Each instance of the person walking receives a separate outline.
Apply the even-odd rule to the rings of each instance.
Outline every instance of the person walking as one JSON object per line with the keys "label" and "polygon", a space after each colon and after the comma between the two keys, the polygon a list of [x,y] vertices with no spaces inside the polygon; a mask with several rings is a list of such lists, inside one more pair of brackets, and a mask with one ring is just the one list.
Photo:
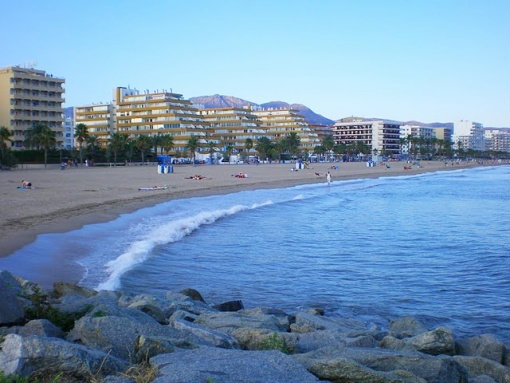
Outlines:
{"label": "person walking", "polygon": [[327,185],[330,186],[331,180],[331,175],[329,171],[328,170],[326,177],[327,181]]}

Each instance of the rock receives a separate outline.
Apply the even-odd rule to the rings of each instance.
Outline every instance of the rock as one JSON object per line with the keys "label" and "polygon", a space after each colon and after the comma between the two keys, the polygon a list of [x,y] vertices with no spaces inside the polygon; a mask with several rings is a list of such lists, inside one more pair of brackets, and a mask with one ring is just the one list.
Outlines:
{"label": "rock", "polygon": [[295,321],[295,317],[289,315],[285,312],[283,310],[271,308],[261,307],[256,308],[243,310],[242,312],[249,315],[270,315],[276,317],[283,328],[283,331],[290,331],[290,324]]}
{"label": "rock", "polygon": [[499,363],[503,363],[505,354],[505,345],[495,337],[489,334],[480,335],[465,339],[459,339],[457,342],[457,353],[461,355],[472,356],[479,356],[493,360]]}
{"label": "rock", "polygon": [[318,307],[314,308],[311,308],[306,311],[307,314],[322,316],[324,316],[325,312],[326,311],[322,308]]}
{"label": "rock", "polygon": [[182,310],[177,310],[172,314],[168,320],[168,321],[170,325],[173,321],[180,320],[185,320],[189,322],[194,322],[198,316],[198,315],[190,313],[186,311]]}
{"label": "rock", "polygon": [[204,347],[197,349],[169,354],[164,354],[153,357],[150,361],[153,366],[159,369],[159,375],[152,383],[170,383],[174,382],[185,383],[191,383],[212,381],[220,383],[285,383],[294,382],[307,383],[318,382],[317,378],[311,374],[301,365],[291,357],[277,351],[254,351],[232,350]]}
{"label": "rock", "polygon": [[471,378],[468,379],[468,383],[497,383],[492,377],[485,375],[481,375]]}
{"label": "rock", "polygon": [[455,343],[451,329],[440,327],[432,331],[426,332],[405,340],[409,344],[413,346],[418,351],[433,355],[441,355],[439,354],[452,355],[455,353]]}
{"label": "rock", "polygon": [[55,282],[53,286],[53,295],[58,298],[67,295],[75,295],[80,296],[85,298],[89,298],[95,296],[98,292],[92,289],[86,288],[73,283],[63,282]]}
{"label": "rock", "polygon": [[363,331],[367,330],[365,325],[361,322],[354,319],[334,317],[326,317],[314,315],[302,312],[296,314],[295,319],[295,323],[291,325],[291,331],[304,333],[307,332],[321,330],[332,330],[347,333]]}
{"label": "rock", "polygon": [[119,359],[98,350],[94,350],[82,345],[70,343],[58,338],[44,338],[36,336],[23,337],[15,334],[10,334],[5,337],[0,353],[0,369],[6,375],[10,374],[23,376],[27,376],[35,372],[42,372],[46,371],[53,372],[57,371],[86,379],[100,371],[105,374],[115,373],[127,369],[127,363]]}
{"label": "rock", "polygon": [[241,311],[239,312],[228,312],[208,313],[200,314],[194,322],[208,328],[216,329],[221,331],[228,332],[238,328],[251,328],[266,329],[278,332],[279,331],[283,331],[286,329],[281,324],[277,317],[273,315],[259,314],[252,314]]}
{"label": "rock", "polygon": [[394,337],[390,335],[387,335],[380,341],[379,346],[383,348],[394,350],[416,351],[416,349],[402,339],[399,339]]}
{"label": "rock", "polygon": [[169,338],[178,339],[181,335],[174,329],[160,324],[150,316],[138,310],[122,308],[115,306],[98,306],[92,312],[75,322],[75,325],[68,335],[67,339],[71,341],[78,341],[87,346],[100,349],[113,355],[127,360],[134,349],[136,341],[139,335],[150,336],[161,336]]}
{"label": "rock", "polygon": [[83,313],[88,312],[98,306],[109,307],[118,307],[118,303],[119,295],[114,292],[106,291],[100,291],[95,295],[88,298],[78,295],[65,295],[60,299],[60,303],[54,304],[52,306],[66,313]]}
{"label": "rock", "polygon": [[[442,383],[446,382],[451,383],[464,383],[467,379],[466,371],[451,357],[443,355],[439,356],[432,356],[417,352],[396,351],[374,348],[325,347],[305,354],[298,354],[293,356],[307,367],[320,363],[325,364],[325,366],[335,366],[336,361],[346,359],[351,362],[354,362],[371,370],[376,373],[385,372],[392,372],[397,375],[410,374],[405,378],[414,379],[417,377],[421,378],[431,383]],[[389,376],[383,375],[385,379],[389,378],[394,379],[394,375]],[[338,381],[350,381],[343,377]]]}
{"label": "rock", "polygon": [[239,348],[240,346],[237,340],[233,337],[229,335],[222,332],[205,328],[197,324],[193,323],[183,320],[176,320],[171,323],[172,327],[185,333],[191,333],[194,337],[199,339],[199,344],[223,348]]}
{"label": "rock", "polygon": [[241,348],[248,350],[260,350],[263,343],[267,336],[275,333],[273,331],[266,329],[239,328],[233,330],[230,334],[237,340]]}
{"label": "rock", "polygon": [[12,324],[20,323],[24,320],[25,305],[22,299],[20,298],[22,290],[20,283],[7,271],[2,270],[0,273],[0,326]]}
{"label": "rock", "polygon": [[241,300],[233,300],[233,301],[229,301],[219,304],[213,306],[213,308],[219,311],[226,312],[235,312],[244,309],[244,306]]}
{"label": "rock", "polygon": [[492,360],[477,356],[465,356],[457,355],[452,358],[466,369],[470,377],[485,375],[489,376],[497,382],[500,383],[510,383],[510,368],[502,365]]}
{"label": "rock", "polygon": [[201,294],[196,290],[191,288],[188,288],[181,290],[179,293],[188,297],[195,301],[206,303]]}
{"label": "rock", "polygon": [[427,331],[427,328],[419,321],[415,317],[407,316],[390,321],[389,328],[389,335],[399,339],[416,336]]}
{"label": "rock", "polygon": [[173,352],[175,349],[173,339],[163,337],[153,336],[148,336],[140,335],[136,340],[134,348],[134,357],[133,355],[134,362],[139,363],[147,361],[152,357],[161,354]]}
{"label": "rock", "polygon": [[166,295],[167,300],[163,305],[163,310],[167,318],[171,316],[175,312],[179,310],[186,311],[193,314],[198,315],[205,313],[214,313],[218,311],[205,304],[204,302],[193,300],[187,296],[179,293],[168,292]]}
{"label": "rock", "polygon": [[505,344],[504,354],[503,361],[503,365],[508,366],[510,367],[510,346],[509,344]]}
{"label": "rock", "polygon": [[29,321],[25,326],[16,326],[11,328],[7,330],[8,333],[17,334],[26,337],[34,335],[34,336],[62,338],[64,336],[64,332],[58,327],[49,321],[45,319],[38,319]]}
{"label": "rock", "polygon": [[166,319],[165,315],[162,310],[158,305],[157,301],[153,297],[147,296],[143,296],[135,299],[126,307],[139,310],[151,316],[158,322],[162,324],[166,324],[168,323]]}

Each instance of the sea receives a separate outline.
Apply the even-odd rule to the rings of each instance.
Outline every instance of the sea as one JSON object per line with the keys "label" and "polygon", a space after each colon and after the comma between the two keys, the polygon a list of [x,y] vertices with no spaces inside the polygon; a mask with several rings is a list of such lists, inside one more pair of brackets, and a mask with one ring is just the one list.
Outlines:
{"label": "sea", "polygon": [[241,299],[246,308],[261,307],[279,308],[292,313],[312,307],[323,307],[329,316],[352,317],[385,328],[392,319],[411,314],[431,328],[442,326],[450,327],[459,338],[490,332],[505,341],[510,342],[510,166],[498,166],[435,172],[417,175],[336,181],[285,188],[244,191],[223,195],[172,200],[120,216],[109,222],[87,225],[71,232],[39,235],[35,241],[0,261],[0,267],[37,281],[39,275],[51,275],[52,269],[65,267],[79,276],[82,285],[98,289],[117,289],[128,293],[164,296],[167,291],[196,288],[210,304]]}

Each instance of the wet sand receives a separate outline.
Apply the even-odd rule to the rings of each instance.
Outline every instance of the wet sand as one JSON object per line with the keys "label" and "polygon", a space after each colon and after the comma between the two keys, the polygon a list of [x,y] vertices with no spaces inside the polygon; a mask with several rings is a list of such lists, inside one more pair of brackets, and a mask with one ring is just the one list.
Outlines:
{"label": "wet sand", "polygon": [[[326,183],[326,173],[330,170],[333,182],[339,180],[415,174],[440,170],[448,170],[479,166],[473,162],[446,166],[443,162],[422,161],[420,167],[414,166],[410,169],[403,169],[407,164],[400,162],[391,162],[386,166],[367,167],[365,162],[347,163],[325,163],[311,164],[307,170],[291,171],[296,164],[224,165],[177,165],[172,174],[157,174],[157,166],[97,167],[74,167],[64,170],[54,169],[22,169],[0,172],[0,256],[6,256],[34,240],[38,234],[69,231],[92,223],[109,221],[122,214],[172,199],[218,194],[265,188],[278,188],[310,183]],[[30,190],[20,189],[22,179],[29,180],[34,187]],[[139,187],[168,186],[163,190],[139,190]],[[247,178],[234,177],[239,173],[248,174]],[[189,179],[195,175],[201,175],[204,179]]]}

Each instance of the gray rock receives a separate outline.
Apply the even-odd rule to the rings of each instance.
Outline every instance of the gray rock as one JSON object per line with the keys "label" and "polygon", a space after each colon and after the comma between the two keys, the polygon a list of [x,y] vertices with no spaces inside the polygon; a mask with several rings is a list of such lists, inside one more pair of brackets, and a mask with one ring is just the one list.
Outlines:
{"label": "gray rock", "polygon": [[281,324],[277,317],[273,315],[259,314],[252,314],[240,311],[242,312],[228,312],[206,313],[199,315],[195,321],[198,324],[208,328],[217,329],[228,333],[228,332],[238,328],[251,328],[266,329],[278,332],[279,331],[283,331],[286,329]]}
{"label": "gray rock", "polygon": [[188,288],[181,290],[179,293],[188,297],[195,301],[206,303],[200,292],[194,289],[190,288]]}
{"label": "gray rock", "polygon": [[23,321],[25,309],[25,305],[21,297],[22,288],[19,282],[7,271],[1,270],[0,273],[0,326],[19,323]]}
{"label": "gray rock", "polygon": [[461,339],[457,341],[457,353],[461,355],[472,356],[479,356],[493,360],[499,363],[503,363],[505,354],[505,344],[492,335],[487,334],[480,335],[465,339]]}
{"label": "gray rock", "polygon": [[412,337],[427,331],[427,328],[419,321],[415,317],[407,316],[390,321],[389,326],[389,335],[394,337],[400,339],[408,337]]}
{"label": "gray rock", "polygon": [[89,314],[76,321],[74,327],[68,335],[67,339],[71,341],[78,341],[87,346],[100,349],[106,352],[110,352],[116,356],[128,360],[135,347],[136,340],[139,335],[152,336],[162,336],[170,338],[179,338],[180,334],[174,329],[160,324],[150,316],[140,311],[131,309],[122,308],[115,306],[99,306]]}
{"label": "gray rock", "polygon": [[148,361],[152,357],[161,354],[173,352],[175,349],[174,339],[162,337],[154,336],[148,336],[140,335],[136,340],[134,348],[134,352],[133,361],[137,363]]}
{"label": "gray rock", "polygon": [[108,291],[100,291],[95,295],[88,298],[78,295],[65,295],[60,299],[60,303],[53,304],[54,307],[66,313],[80,313],[89,312],[96,307],[100,306],[107,307],[117,307],[119,296],[117,293]]}
{"label": "gray rock", "polygon": [[185,320],[189,322],[194,322],[198,316],[198,315],[190,313],[186,311],[182,310],[177,310],[172,314],[168,320],[168,321],[170,325],[173,321],[180,320]]}
{"label": "gray rock", "polygon": [[6,331],[9,333],[16,334],[20,335],[24,337],[32,336],[51,337],[61,338],[64,336],[64,332],[58,327],[49,321],[45,319],[37,319],[29,321],[25,326],[16,326],[11,328]]}
{"label": "gray rock", "polygon": [[285,383],[294,382],[307,383],[318,382],[317,378],[311,374],[301,365],[291,357],[277,351],[253,351],[231,350],[205,347],[187,351],[159,355],[151,359],[151,364],[159,369],[159,375],[152,383],[191,383],[213,381],[224,383]]}
{"label": "gray rock", "polygon": [[468,379],[468,383],[497,383],[492,377],[485,375],[481,375],[471,378]]}
{"label": "gray rock", "polygon": [[277,318],[281,326],[283,327],[284,331],[290,331],[290,325],[295,319],[282,310],[278,309],[262,307],[258,307],[251,309],[245,309],[241,311],[244,313],[250,315],[269,315],[273,316]]}
{"label": "gray rock", "polygon": [[157,321],[162,324],[166,324],[168,323],[162,309],[159,306],[157,301],[152,297],[145,296],[138,299],[135,298],[132,303],[131,303],[126,307],[139,310],[151,316]]}
{"label": "gray rock", "polygon": [[109,374],[124,370],[127,366],[126,362],[100,351],[91,349],[82,345],[70,343],[61,339],[30,336],[25,338],[19,335],[11,334],[5,337],[0,354],[0,369],[7,375],[11,374],[23,376],[27,376],[35,372],[56,371],[84,378],[88,378],[100,371],[105,374]]}
{"label": "gray rock", "polygon": [[306,310],[306,313],[313,315],[315,315],[324,316],[325,312],[326,311],[322,308],[318,307],[313,307],[315,308],[310,308]]}
{"label": "gray rock", "polygon": [[354,319],[347,318],[331,317],[318,316],[303,312],[301,312],[296,314],[295,319],[295,323],[291,325],[291,330],[294,332],[300,332],[302,333],[320,330],[332,330],[342,332],[347,334],[352,333],[366,332],[367,330],[365,325],[361,322]]}
{"label": "gray rock", "polygon": [[403,371],[413,374],[409,377],[417,376],[431,383],[453,383],[457,382],[462,383],[466,382],[467,378],[466,371],[451,357],[442,355],[440,356],[432,356],[417,352],[395,351],[373,348],[325,347],[309,353],[293,355],[306,366],[319,361],[334,364],[334,361],[340,359],[347,359],[377,372],[393,372],[399,374]]}
{"label": "gray rock", "polygon": [[233,337],[225,333],[215,330],[205,328],[197,324],[193,323],[183,320],[176,320],[171,323],[172,327],[185,333],[189,333],[199,340],[194,342],[205,345],[223,348],[239,348],[240,346],[237,340]]}
{"label": "gray rock", "polygon": [[73,283],[63,282],[55,282],[53,286],[53,295],[58,298],[67,295],[75,295],[84,297],[89,298],[95,296],[98,292],[92,289],[86,288]]}
{"label": "gray rock", "polygon": [[234,301],[229,301],[218,304],[213,306],[213,308],[219,311],[226,312],[235,312],[244,309],[244,306],[241,300],[232,300]]}
{"label": "gray rock", "polygon": [[439,354],[452,355],[455,353],[455,341],[451,330],[443,327],[440,327],[432,331],[426,332],[405,340],[405,342],[411,345],[418,351],[433,355],[441,355]]}
{"label": "gray rock", "polygon": [[457,355],[452,358],[466,369],[470,377],[485,375],[489,376],[499,383],[510,383],[510,368],[504,366],[492,360],[477,356],[465,356]]}
{"label": "gray rock", "polygon": [[200,301],[196,301],[182,294],[170,292],[166,294],[167,301],[163,304],[163,310],[167,318],[171,316],[175,312],[179,310],[186,311],[193,314],[198,315],[205,313],[213,313],[217,311],[206,304]]}

